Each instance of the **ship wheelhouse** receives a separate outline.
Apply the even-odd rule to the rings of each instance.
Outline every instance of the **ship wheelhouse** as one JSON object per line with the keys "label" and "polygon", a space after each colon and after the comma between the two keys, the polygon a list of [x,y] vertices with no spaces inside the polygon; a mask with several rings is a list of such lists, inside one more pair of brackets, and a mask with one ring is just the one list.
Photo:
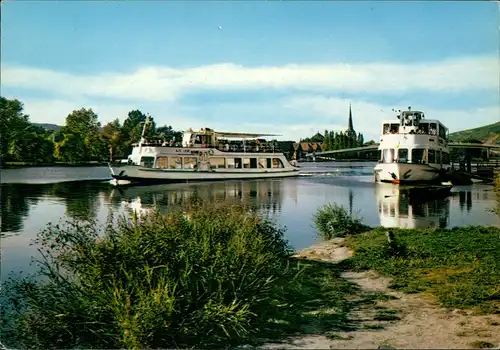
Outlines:
{"label": "ship wheelhouse", "polygon": [[442,123],[437,120],[426,120],[423,112],[410,110],[401,112],[398,116],[398,120],[391,120],[383,121],[381,131],[381,136],[379,150],[379,163],[395,163],[428,164],[433,167],[438,168],[448,168],[450,164],[450,157],[448,149],[448,130]]}

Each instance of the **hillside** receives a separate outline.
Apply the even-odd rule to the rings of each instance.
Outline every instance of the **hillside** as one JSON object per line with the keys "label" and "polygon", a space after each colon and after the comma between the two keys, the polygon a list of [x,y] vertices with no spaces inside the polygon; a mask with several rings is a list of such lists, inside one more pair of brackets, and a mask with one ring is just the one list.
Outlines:
{"label": "hillside", "polygon": [[32,123],[33,125],[41,127],[49,131],[56,131],[60,129],[62,127],[60,126],[55,124],[45,123]]}
{"label": "hillside", "polygon": [[473,139],[478,140],[484,143],[493,144],[500,144],[500,122],[472,129],[470,129],[452,133],[450,135],[451,140],[457,142],[461,142]]}

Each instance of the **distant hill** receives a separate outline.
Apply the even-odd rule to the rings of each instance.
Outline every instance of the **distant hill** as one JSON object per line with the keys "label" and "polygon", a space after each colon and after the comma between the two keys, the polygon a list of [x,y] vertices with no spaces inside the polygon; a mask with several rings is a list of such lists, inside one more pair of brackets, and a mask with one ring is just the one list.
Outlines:
{"label": "distant hill", "polygon": [[452,133],[449,135],[451,140],[457,142],[461,142],[469,140],[478,140],[483,143],[494,144],[500,144],[500,122],[472,129],[470,129]]}
{"label": "distant hill", "polygon": [[55,124],[45,123],[32,123],[33,125],[41,127],[49,131],[56,131],[60,129],[62,127],[60,126]]}

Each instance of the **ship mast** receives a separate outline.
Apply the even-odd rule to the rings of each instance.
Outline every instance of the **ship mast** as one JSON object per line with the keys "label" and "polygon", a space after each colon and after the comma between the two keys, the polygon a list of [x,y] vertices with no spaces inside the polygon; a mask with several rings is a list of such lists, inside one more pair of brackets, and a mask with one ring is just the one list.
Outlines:
{"label": "ship mast", "polygon": [[139,150],[141,150],[143,142],[144,144],[145,142],[145,133],[147,125],[150,121],[149,117],[150,119],[149,112],[146,116],[146,119],[144,123],[143,129],[142,131],[140,140],[138,146],[139,144]]}

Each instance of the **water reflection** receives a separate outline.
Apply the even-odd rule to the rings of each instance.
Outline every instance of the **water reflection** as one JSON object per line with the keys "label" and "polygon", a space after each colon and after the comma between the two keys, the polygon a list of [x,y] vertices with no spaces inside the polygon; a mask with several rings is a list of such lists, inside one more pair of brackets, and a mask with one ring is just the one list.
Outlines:
{"label": "water reflection", "polygon": [[[205,201],[224,200],[243,203],[251,209],[258,210],[265,216],[273,216],[280,212],[282,207],[283,181],[279,180],[257,180],[255,181],[242,181],[209,183],[201,185],[197,184],[176,184],[149,186],[141,186],[118,189],[112,187],[107,183],[93,181],[30,185],[26,184],[5,184],[1,186],[1,232],[10,234],[23,231],[24,227],[24,221],[30,216],[30,212],[41,200],[59,203],[64,205],[66,218],[85,220],[96,218],[103,205],[117,212],[137,210],[141,213],[156,206],[162,210],[171,210],[181,206],[193,198],[198,198]],[[42,227],[52,218],[47,212],[47,222],[41,223]]]}
{"label": "water reflection", "polygon": [[23,230],[23,222],[30,214],[30,210],[39,203],[40,200],[49,199],[57,201],[62,201],[65,205],[67,217],[77,219],[87,219],[94,218],[97,214],[99,206],[99,193],[108,187],[98,182],[64,182],[60,183],[31,185],[25,184],[1,184],[0,189],[1,211],[1,232],[15,233]]}
{"label": "water reflection", "polygon": [[450,222],[450,197],[444,196],[423,199],[410,195],[409,189],[390,184],[379,184],[375,187],[375,191],[378,204],[378,209],[381,226],[385,227],[400,228],[425,228],[438,227],[443,228],[448,226]]}
{"label": "water reflection", "polygon": [[251,181],[217,182],[201,185],[174,184],[164,185],[130,187],[121,189],[112,189],[109,195],[105,195],[105,200],[117,209],[121,207],[130,213],[134,210],[140,213],[149,211],[156,207],[163,211],[172,210],[178,208],[184,204],[195,198],[208,202],[217,201],[225,201],[242,203],[249,208],[257,210],[266,216],[273,216],[280,212],[282,207],[283,181],[279,180],[256,180]]}

